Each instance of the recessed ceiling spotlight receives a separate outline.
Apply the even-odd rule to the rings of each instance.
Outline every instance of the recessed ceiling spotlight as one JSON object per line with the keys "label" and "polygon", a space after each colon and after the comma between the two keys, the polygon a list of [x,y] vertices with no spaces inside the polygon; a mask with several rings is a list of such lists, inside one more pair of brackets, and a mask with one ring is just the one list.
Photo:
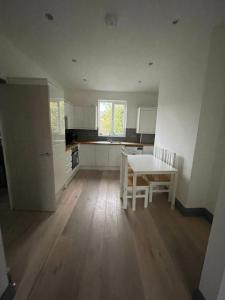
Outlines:
{"label": "recessed ceiling spotlight", "polygon": [[174,19],[172,22],[173,26],[174,25],[178,24],[180,20],[178,19]]}
{"label": "recessed ceiling spotlight", "polygon": [[153,62],[149,62],[148,65],[151,66],[153,65]]}
{"label": "recessed ceiling spotlight", "polygon": [[107,13],[105,16],[105,25],[110,28],[114,28],[117,27],[117,15],[113,13]]}
{"label": "recessed ceiling spotlight", "polygon": [[72,62],[76,63],[77,61],[77,59],[72,59]]}
{"label": "recessed ceiling spotlight", "polygon": [[140,80],[137,82],[140,84],[143,82]]}
{"label": "recessed ceiling spotlight", "polygon": [[81,79],[85,82],[87,82],[87,79],[85,78]]}
{"label": "recessed ceiling spotlight", "polygon": [[49,13],[45,13],[45,15],[46,19],[50,21],[54,20],[54,16],[53,15]]}

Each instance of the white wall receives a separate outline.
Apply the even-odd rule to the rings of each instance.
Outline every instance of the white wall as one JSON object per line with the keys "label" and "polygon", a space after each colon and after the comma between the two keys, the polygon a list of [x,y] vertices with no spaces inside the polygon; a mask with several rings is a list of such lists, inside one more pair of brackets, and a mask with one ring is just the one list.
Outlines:
{"label": "white wall", "polygon": [[221,283],[219,292],[218,297],[218,299],[216,300],[224,300],[225,298],[225,272],[224,270],[223,277]]}
{"label": "white wall", "polygon": [[204,296],[206,300],[216,300],[221,285],[224,272],[225,268],[225,240],[224,236],[225,230],[225,203],[224,199],[225,195],[225,167],[224,167],[222,176],[218,180],[220,179],[218,200],[214,218],[212,227],[211,229],[209,241],[206,255],[200,282],[200,289]]}
{"label": "white wall", "polygon": [[198,128],[200,115],[206,68],[208,56],[209,38],[209,32],[205,34],[205,28],[198,27],[194,32],[189,24],[182,24],[174,28],[169,39],[165,36],[164,40],[166,45],[162,45],[162,49],[166,49],[166,53],[163,54],[164,60],[161,61],[161,68],[158,107],[158,112],[156,128],[156,143],[175,152],[182,158],[178,184],[177,197],[185,206],[187,204],[189,185],[191,177],[192,165]]}
{"label": "white wall", "polygon": [[203,98],[195,152],[188,199],[188,206],[193,207],[206,207],[210,212],[214,213],[218,192],[219,182],[218,178],[221,178],[223,167],[225,163],[225,26],[218,26],[213,31],[210,46],[210,51],[206,77],[204,88]]}
{"label": "white wall", "polygon": [[[59,83],[56,82],[47,72],[40,68],[36,62],[31,59],[24,53],[21,50],[14,46],[12,42],[2,35],[0,35],[0,77],[5,78],[13,78],[14,82],[18,81],[18,83],[22,83],[21,77],[25,79],[23,84],[29,83],[29,78],[43,78],[47,78],[49,82],[49,98],[64,98],[64,92]],[[56,167],[59,159],[59,152],[54,149],[59,147],[54,145],[61,139],[63,144],[62,149],[64,148],[64,152],[61,154],[65,156],[65,136],[55,137],[53,134],[54,168],[55,184],[56,193],[62,187],[66,180],[64,177],[65,174],[61,174],[61,170]],[[43,84],[47,84],[47,80],[38,80]],[[62,182],[61,177],[63,177],[63,184]],[[57,142],[54,141],[57,139]],[[8,81],[12,81],[11,79]]]}
{"label": "white wall", "polygon": [[137,108],[140,106],[152,106],[156,107],[158,99],[158,93],[152,92],[154,93],[135,93],[131,92],[127,93],[123,92],[114,92],[92,91],[87,91],[79,90],[75,91],[71,90],[65,90],[65,99],[77,105],[97,105],[99,99],[112,100],[127,100],[127,128],[136,128],[137,114]]}
{"label": "white wall", "polygon": [[9,77],[29,77],[44,78],[48,78],[52,82],[57,83],[48,73],[38,66],[36,62],[31,59],[24,53],[19,49],[13,45],[13,43],[4,36],[0,34],[0,77],[4,78]]}

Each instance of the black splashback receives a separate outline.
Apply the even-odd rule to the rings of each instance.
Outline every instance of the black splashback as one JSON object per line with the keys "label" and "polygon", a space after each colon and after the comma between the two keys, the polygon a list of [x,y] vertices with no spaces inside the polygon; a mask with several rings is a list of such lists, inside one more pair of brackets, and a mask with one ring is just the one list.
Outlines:
{"label": "black splashback", "polygon": [[[80,142],[83,141],[105,141],[109,138],[108,137],[98,136],[98,130],[77,129],[66,129],[66,144],[70,144],[76,141]],[[126,128],[126,137],[112,137],[112,140],[120,141],[133,142],[140,142],[140,134],[137,134],[135,128]],[[141,142],[147,144],[154,144],[155,135],[153,134],[144,134],[143,133]]]}

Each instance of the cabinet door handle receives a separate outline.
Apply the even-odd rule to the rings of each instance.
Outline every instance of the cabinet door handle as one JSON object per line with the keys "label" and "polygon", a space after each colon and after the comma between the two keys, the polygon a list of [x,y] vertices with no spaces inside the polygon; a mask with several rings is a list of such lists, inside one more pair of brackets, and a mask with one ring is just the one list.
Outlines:
{"label": "cabinet door handle", "polygon": [[50,156],[52,154],[48,152],[44,152],[46,153],[41,153],[40,156]]}

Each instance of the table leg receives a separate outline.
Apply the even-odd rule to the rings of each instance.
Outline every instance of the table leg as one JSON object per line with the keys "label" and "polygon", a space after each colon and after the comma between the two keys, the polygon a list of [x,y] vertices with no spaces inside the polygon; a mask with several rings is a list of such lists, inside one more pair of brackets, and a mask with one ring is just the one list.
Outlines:
{"label": "table leg", "polygon": [[137,180],[137,176],[134,172],[133,179],[133,190],[132,205],[132,210],[135,211],[136,207],[136,186]]}
{"label": "table leg", "polygon": [[177,185],[178,173],[176,172],[173,176],[173,188],[171,200],[171,209],[174,209],[175,208],[176,192]]}

